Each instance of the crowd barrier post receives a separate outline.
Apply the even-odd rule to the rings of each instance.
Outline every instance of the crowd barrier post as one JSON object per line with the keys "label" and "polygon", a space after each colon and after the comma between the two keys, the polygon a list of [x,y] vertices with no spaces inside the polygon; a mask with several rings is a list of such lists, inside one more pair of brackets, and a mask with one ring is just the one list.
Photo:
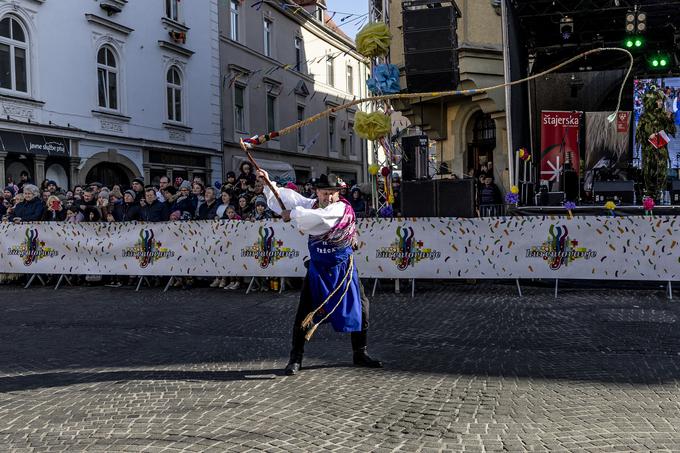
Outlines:
{"label": "crowd barrier post", "polygon": [[43,286],[47,286],[45,282],[39,274],[32,274],[24,288],[24,289],[28,289],[36,278],[38,279]]}
{"label": "crowd barrier post", "polygon": [[255,278],[257,277],[251,277],[251,279],[249,283],[248,287],[246,291],[246,296],[250,292],[255,281]]}
{"label": "crowd barrier post", "polygon": [[672,285],[671,281],[668,281],[667,284],[667,290],[668,298],[669,300],[673,300],[672,289]]}
{"label": "crowd barrier post", "polygon": [[63,274],[61,274],[54,288],[55,291],[58,290],[63,280],[64,281],[65,280],[69,286],[73,286],[73,285],[70,280],[70,279],[67,275]]}
{"label": "crowd barrier post", "polygon": [[519,297],[521,298],[523,297],[521,288],[520,284],[519,279],[516,279],[516,285]]}
{"label": "crowd barrier post", "polygon": [[411,279],[411,298],[413,299],[415,296],[415,279]]}
{"label": "crowd barrier post", "polygon": [[163,293],[167,292],[168,290],[171,286],[174,281],[175,277],[173,276],[171,276],[168,281],[163,291]]}
{"label": "crowd barrier post", "polygon": [[554,297],[554,299],[557,299],[558,295],[558,285],[559,279],[555,279]]}
{"label": "crowd barrier post", "polygon": [[136,292],[140,291],[143,282],[145,282],[150,288],[151,286],[151,285],[147,278],[144,276],[140,276],[137,286],[135,290]]}

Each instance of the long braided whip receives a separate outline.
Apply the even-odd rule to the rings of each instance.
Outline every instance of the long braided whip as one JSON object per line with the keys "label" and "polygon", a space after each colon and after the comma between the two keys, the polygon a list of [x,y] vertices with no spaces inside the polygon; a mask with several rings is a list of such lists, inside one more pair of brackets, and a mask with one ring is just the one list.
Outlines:
{"label": "long braided whip", "polygon": [[593,54],[612,51],[625,53],[629,57],[630,63],[625,77],[621,85],[616,110],[610,117],[611,122],[619,112],[624,88],[633,68],[635,58],[627,49],[612,47],[605,47],[589,50],[567,60],[549,69],[534,75],[522,79],[485,88],[418,93],[401,93],[358,99],[339,106],[328,109],[280,130],[257,136],[244,140],[244,146],[251,148],[265,143],[278,136],[286,135],[334,113],[362,103],[393,100],[398,99],[428,98],[443,96],[464,96],[478,94],[520,84],[546,75],[556,71],[578,60]]}

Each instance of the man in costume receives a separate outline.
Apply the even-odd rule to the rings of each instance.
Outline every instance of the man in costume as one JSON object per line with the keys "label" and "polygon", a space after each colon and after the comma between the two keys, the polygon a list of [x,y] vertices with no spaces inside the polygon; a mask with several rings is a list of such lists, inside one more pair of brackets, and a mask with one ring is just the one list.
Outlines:
{"label": "man in costume", "polygon": [[[383,363],[367,355],[367,334],[369,323],[369,303],[357,273],[353,257],[353,250],[356,246],[356,217],[350,203],[339,195],[341,186],[336,175],[322,175],[315,187],[317,199],[307,198],[290,189],[278,188],[278,193],[286,209],[281,209],[272,190],[266,187],[265,192],[270,209],[278,213],[286,221],[291,221],[300,230],[310,236],[308,244],[310,259],[306,264],[307,271],[294,324],[292,346],[289,362],[285,369],[285,375],[295,375],[301,368],[305,342],[309,340],[319,325],[329,321],[336,332],[350,332],[353,351],[353,363],[358,366],[381,368]],[[260,176],[276,187],[265,171],[258,171]]]}

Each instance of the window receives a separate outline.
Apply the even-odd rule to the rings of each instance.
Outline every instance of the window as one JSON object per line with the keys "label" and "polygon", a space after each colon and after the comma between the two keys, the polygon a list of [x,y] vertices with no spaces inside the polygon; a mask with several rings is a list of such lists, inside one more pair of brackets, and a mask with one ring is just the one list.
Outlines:
{"label": "window", "polygon": [[267,132],[276,131],[276,96],[271,94],[267,94],[267,101],[266,105],[267,111]]}
{"label": "window", "polygon": [[25,30],[19,20],[11,16],[6,16],[0,23],[0,88],[16,92],[28,93],[28,43]]}
{"label": "window", "polygon": [[100,107],[113,110],[118,110],[118,66],[114,51],[110,46],[104,46],[99,49],[97,59],[98,81],[98,103]]}
{"label": "window", "polygon": [[347,156],[347,141],[345,138],[341,138],[340,142],[341,146],[341,155],[343,156]]}
{"label": "window", "polygon": [[322,7],[318,6],[317,5],[316,14],[316,19],[319,21],[323,21],[324,15],[324,11]]}
{"label": "window", "polygon": [[245,132],[245,87],[241,85],[236,84],[234,87],[234,126],[237,131]]}
{"label": "window", "polygon": [[329,117],[328,128],[329,151],[334,152],[336,152],[335,145],[335,136],[336,118],[334,117]]}
{"label": "window", "polygon": [[334,86],[334,58],[330,56],[328,56],[326,60],[327,74],[327,84],[333,86]]}
{"label": "window", "polygon": [[[297,131],[297,140],[298,146],[304,146],[304,134],[303,132],[304,128],[298,128]],[[304,106],[299,106],[298,104],[297,111],[297,118],[298,122],[303,120],[305,117],[305,110]]]}
{"label": "window", "polygon": [[295,68],[296,70],[301,72],[302,70],[302,42],[301,38],[297,37],[295,37],[295,53],[296,63]]}
{"label": "window", "polygon": [[268,19],[264,19],[263,25],[264,33],[264,55],[271,57],[272,55],[272,25],[273,25],[272,21]]}
{"label": "window", "polygon": [[354,94],[353,70],[353,67],[350,65],[349,64],[346,68],[346,76],[347,92],[351,94]]}
{"label": "window", "polygon": [[230,17],[231,19],[230,23],[231,27],[230,31],[231,35],[230,36],[232,40],[237,41],[239,40],[239,18],[240,8],[238,0],[231,0],[230,5],[231,3],[231,13]]}
{"label": "window", "polygon": [[355,156],[356,154],[354,144],[354,124],[350,122],[348,126],[349,130],[348,138],[349,144],[349,155],[351,156]]}
{"label": "window", "polygon": [[179,6],[180,0],[165,0],[166,6],[166,17],[175,21],[179,21]]}
{"label": "window", "polygon": [[179,70],[176,66],[172,66],[167,73],[167,86],[166,84],[167,92],[167,104],[168,120],[178,122],[182,122],[182,83],[181,74]]}

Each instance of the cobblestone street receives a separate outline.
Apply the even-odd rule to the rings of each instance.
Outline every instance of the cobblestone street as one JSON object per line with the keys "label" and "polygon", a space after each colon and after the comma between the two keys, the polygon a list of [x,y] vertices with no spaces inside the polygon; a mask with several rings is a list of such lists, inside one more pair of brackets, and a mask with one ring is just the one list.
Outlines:
{"label": "cobblestone street", "polygon": [[204,289],[163,293],[157,288],[136,293],[130,288],[0,289],[0,451],[363,451],[680,451],[680,338],[678,302],[667,300],[662,290],[563,289],[555,301],[549,288],[526,287],[521,299],[513,286],[479,282],[420,285],[415,300],[408,294],[379,293],[373,300],[369,352],[387,363],[380,371],[352,367],[349,337],[323,327],[308,346],[301,374],[292,378],[281,375],[289,350],[289,335],[298,293],[290,291],[280,296]]}

